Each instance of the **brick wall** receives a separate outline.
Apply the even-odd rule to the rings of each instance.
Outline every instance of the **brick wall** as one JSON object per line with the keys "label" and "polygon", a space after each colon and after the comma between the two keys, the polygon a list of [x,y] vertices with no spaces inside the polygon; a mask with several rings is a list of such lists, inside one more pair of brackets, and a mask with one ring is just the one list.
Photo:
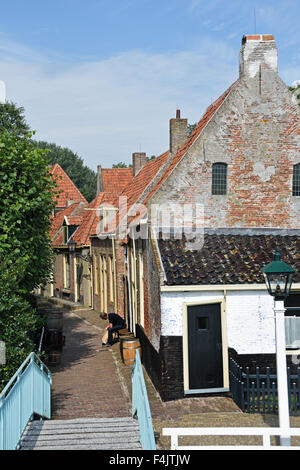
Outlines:
{"label": "brick wall", "polygon": [[[300,228],[300,197],[292,196],[292,181],[293,165],[300,162],[300,108],[293,100],[290,92],[277,74],[277,48],[271,36],[260,36],[256,38],[249,37],[243,42],[240,59],[240,77],[223,103],[207,124],[199,137],[195,140],[182,159],[148,203],[148,220],[151,212],[151,204],[198,204],[203,208],[204,218],[201,222],[202,226],[213,228],[244,228],[253,227]],[[143,361],[154,383],[164,399],[174,399],[183,396],[182,337],[175,333],[172,337],[161,333],[161,314],[159,284],[159,272],[152,246],[149,242],[147,249],[147,282],[144,289],[147,296],[145,303],[145,331],[138,330],[144,351]],[[225,195],[212,195],[212,165],[218,162],[227,163],[227,191]],[[253,364],[273,362],[273,354],[256,354],[253,349]],[[180,123],[173,120],[170,127],[171,135],[174,123]],[[245,360],[250,360],[250,355],[243,355]],[[182,317],[182,308],[177,314]]]}
{"label": "brick wall", "polygon": [[145,332],[154,347],[158,352],[159,346],[161,330],[161,318],[160,295],[160,280],[158,266],[158,261],[155,252],[155,248],[149,234],[149,240],[148,238],[144,256],[145,262],[145,280],[147,284],[144,292],[145,300],[145,309],[144,314]]}
{"label": "brick wall", "polygon": [[[298,105],[294,104],[290,93],[285,85],[273,70],[263,71],[259,89],[258,77],[242,76],[197,140],[193,144],[169,177],[151,199],[150,203],[197,203],[204,207],[204,225],[208,227],[273,227],[300,228],[300,197],[292,196],[292,177],[293,165],[300,161],[300,110]],[[212,165],[217,162],[223,162],[228,164],[227,195],[211,195]]]}
{"label": "brick wall", "polygon": [[182,337],[166,337],[162,336],[160,339],[159,352],[154,348],[141,328],[137,325],[137,337],[139,337],[142,349],[142,361],[153,383],[161,396],[162,400],[167,401],[181,398],[184,396],[183,383],[182,341]]}

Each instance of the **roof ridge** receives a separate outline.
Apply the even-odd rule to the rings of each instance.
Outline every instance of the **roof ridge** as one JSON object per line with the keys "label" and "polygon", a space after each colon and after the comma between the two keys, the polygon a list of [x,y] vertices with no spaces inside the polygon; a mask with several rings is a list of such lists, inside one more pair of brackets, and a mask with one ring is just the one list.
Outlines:
{"label": "roof ridge", "polygon": [[52,170],[51,172],[52,176],[60,176],[55,173],[56,168],[58,168],[66,177],[70,182],[72,186],[79,195],[80,195],[81,199],[82,200],[87,203],[87,201],[73,181],[67,173],[61,166],[60,164],[56,163],[55,163],[52,168]]}
{"label": "roof ridge", "polygon": [[[147,168],[148,166],[148,169],[153,166],[156,165],[159,160],[163,160],[163,159],[169,151],[170,150],[167,150],[154,159],[148,161],[133,178],[123,190],[121,194],[125,193],[129,185],[134,184],[136,179],[139,177],[141,177]],[[135,202],[140,198],[142,194],[147,188],[152,181],[152,180],[144,187],[142,192]],[[162,167],[158,167],[155,177],[159,171]]]}

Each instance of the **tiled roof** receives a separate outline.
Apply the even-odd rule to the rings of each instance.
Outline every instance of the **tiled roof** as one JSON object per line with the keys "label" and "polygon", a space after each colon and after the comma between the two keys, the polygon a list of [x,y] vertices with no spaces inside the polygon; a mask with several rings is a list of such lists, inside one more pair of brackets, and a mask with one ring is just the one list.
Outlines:
{"label": "tiled roof", "polygon": [[101,170],[104,189],[104,192],[107,192],[117,194],[121,193],[126,186],[130,183],[133,177],[133,168],[110,168]]}
{"label": "tiled roof", "polygon": [[59,164],[54,164],[50,169],[50,174],[55,178],[57,186],[57,190],[60,191],[56,199],[56,207],[60,207],[64,208],[68,206],[68,201],[81,202],[88,203],[84,197],[64,170],[63,170]]}
{"label": "tiled roof", "polygon": [[169,156],[169,151],[163,152],[163,154],[156,158],[147,162],[133,179],[130,184],[127,185],[121,195],[127,197],[127,203],[129,207],[137,201],[143,192],[146,188],[151,182],[157,173],[167,160]]}
{"label": "tiled roof", "polygon": [[[155,159],[148,161],[135,177],[133,177],[131,168],[122,168],[102,169],[102,176],[104,187],[104,192],[102,192],[87,206],[79,227],[72,238],[80,245],[90,244],[90,237],[96,235],[98,222],[97,213],[94,209],[101,204],[107,203],[119,207],[118,195],[127,198],[127,211],[137,202],[146,203],[154,193],[168,177],[189,148],[200,134],[214,114],[224,101],[235,85],[234,83],[227,91],[206,110],[206,112],[184,144],[172,158],[169,164],[167,163],[171,153],[167,151]],[[120,210],[117,216],[117,225],[120,221]],[[166,164],[166,168],[160,176],[160,171]],[[114,231],[115,227],[114,225],[109,231]],[[146,187],[149,187],[149,191],[145,193]],[[61,168],[57,164],[57,172]],[[148,186],[154,182],[154,187]],[[133,217],[128,221],[130,222],[135,218]],[[76,193],[72,198],[76,198]],[[79,192],[74,184],[75,189]],[[66,187],[66,183],[62,186]]]}
{"label": "tiled roof", "polygon": [[85,208],[87,204],[83,202],[78,202],[72,204],[68,207],[58,212],[53,218],[51,230],[52,244],[54,246],[61,246],[63,243],[63,236],[62,225],[64,221],[65,216],[69,225],[77,225],[79,226],[82,222]]}
{"label": "tiled roof", "polygon": [[97,210],[101,205],[105,206],[106,205],[117,207],[118,203],[118,195],[106,193],[101,192],[89,205],[85,207],[83,213],[82,220],[79,227],[74,234],[72,238],[79,245],[90,245],[90,237],[97,235],[97,226],[100,220],[99,217],[99,213]]}
{"label": "tiled roof", "polygon": [[[139,199],[142,195],[145,190],[148,186],[152,182],[163,166],[167,161],[170,155],[169,151],[167,151],[162,154],[156,158],[147,162],[129,184],[125,187],[120,196],[123,198],[126,198],[126,202],[127,212]],[[124,215],[125,217],[125,211],[121,206],[121,211],[118,212],[116,220],[116,224],[117,226]],[[132,222],[136,217],[131,217],[128,222]]]}
{"label": "tiled roof", "polygon": [[[168,177],[190,147],[222,104],[233,89],[237,82],[234,82],[217,100],[208,107],[205,113],[183,145],[172,157],[168,165],[166,160],[168,160],[171,152],[167,151],[155,159],[148,162],[125,188],[122,192],[122,196],[127,196],[127,208],[129,208],[138,201],[143,204],[146,204],[160,186]],[[156,175],[158,177],[154,185],[143,197],[143,193],[154,179]],[[159,176],[159,171],[166,163],[166,166],[164,171]],[[129,222],[131,222],[140,216],[130,218]]]}
{"label": "tiled roof", "polygon": [[298,235],[267,235],[205,234],[203,247],[199,250],[192,251],[188,248],[185,237],[177,240],[173,238],[163,240],[160,233],[158,240],[158,245],[166,277],[166,285],[181,285],[242,284],[265,283],[260,268],[273,260],[273,253],[277,247],[280,251],[282,260],[292,266],[296,271],[294,281],[300,282],[300,240]]}

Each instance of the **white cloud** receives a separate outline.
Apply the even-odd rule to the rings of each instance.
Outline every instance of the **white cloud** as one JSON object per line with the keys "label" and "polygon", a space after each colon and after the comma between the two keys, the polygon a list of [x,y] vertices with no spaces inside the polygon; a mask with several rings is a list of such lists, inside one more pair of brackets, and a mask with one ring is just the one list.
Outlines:
{"label": "white cloud", "polygon": [[[83,158],[86,164],[95,169],[97,164],[108,166],[117,161],[131,161],[131,154],[140,148],[148,154],[160,154],[169,147],[169,119],[174,116],[177,105],[182,111],[182,115],[192,122],[199,120],[206,107],[224,91],[237,76],[237,64],[232,63],[234,52],[223,44],[213,43],[206,40],[197,52],[176,52],[169,54],[149,54],[139,51],[131,51],[97,62],[66,63],[50,60],[46,57],[39,61],[39,54],[7,42],[0,53],[0,79],[6,82],[7,99],[25,107],[27,121],[37,131],[36,138],[69,147]],[[6,60],[7,55],[11,54],[12,60]]]}
{"label": "white cloud", "polygon": [[[3,41],[0,53],[0,80],[5,80],[7,99],[25,107],[27,121],[37,131],[36,138],[66,146],[78,153],[91,168],[96,169],[97,164],[108,167],[117,162],[124,161],[130,162],[132,153],[140,149],[149,155],[162,153],[169,147],[169,119],[174,116],[177,105],[181,110],[182,116],[188,118],[191,123],[199,120],[208,105],[220,95],[238,77],[238,50],[234,50],[225,43],[206,39],[197,45],[197,50],[164,54],[151,54],[140,51],[130,51],[101,61],[71,62],[54,59],[54,54],[48,56],[8,41]],[[291,71],[287,71],[284,77],[286,79]],[[289,80],[299,79],[299,74]]]}

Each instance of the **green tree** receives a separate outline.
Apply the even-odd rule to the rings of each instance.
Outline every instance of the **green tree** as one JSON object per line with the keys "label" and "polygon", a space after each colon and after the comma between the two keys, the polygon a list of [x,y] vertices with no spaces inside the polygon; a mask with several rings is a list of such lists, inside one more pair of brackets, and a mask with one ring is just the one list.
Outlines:
{"label": "green tree", "polygon": [[37,314],[32,297],[20,292],[20,288],[19,284],[21,278],[20,273],[27,268],[27,263],[21,258],[12,264],[10,261],[9,256],[5,256],[0,263],[0,339],[6,343],[6,364],[0,366],[0,392],[31,351],[35,350],[36,346],[43,322],[41,318]]}
{"label": "green tree", "polygon": [[294,95],[295,96],[298,103],[300,106],[300,81],[295,81],[289,88],[289,89]]}
{"label": "green tree", "polygon": [[114,164],[113,163],[112,168],[128,168],[132,167],[132,164],[127,164],[124,162],[120,162],[116,164]]}
{"label": "green tree", "polygon": [[49,235],[53,205],[53,191],[54,185],[48,170],[48,163],[45,157],[45,151],[37,149],[29,134],[20,138],[15,134],[6,132],[0,133],[0,258],[9,253],[13,263],[22,256],[24,262],[28,261],[27,269],[23,274],[22,284],[26,292],[29,292],[41,282],[49,272],[51,265],[51,249]]}
{"label": "green tree", "polygon": [[51,217],[54,206],[53,201],[54,183],[48,171],[48,163],[43,150],[37,149],[31,134],[20,136],[17,128],[15,132],[3,131],[0,135],[0,339],[6,341],[7,353],[7,365],[0,367],[1,387],[5,384],[24,359],[33,349],[36,336],[41,324],[34,305],[34,299],[31,293],[35,287],[49,280],[53,259],[50,237]]}
{"label": "green tree", "polygon": [[188,124],[188,136],[190,136],[190,135],[194,130],[197,124],[198,123],[193,123],[195,124]]}
{"label": "green tree", "polygon": [[[96,189],[97,185],[95,172],[83,164],[83,160],[75,153],[69,149],[60,147],[54,143],[50,143],[43,141],[37,141],[36,144],[37,148],[42,149],[49,149],[46,157],[49,164],[53,164],[57,163],[61,166],[88,201],[91,201],[96,195]],[[25,111],[23,107],[18,107],[14,102],[6,102],[4,103],[0,103],[0,132],[5,130],[20,137],[25,135],[30,132],[30,128],[26,121],[25,114],[24,116]]]}
{"label": "green tree", "polygon": [[85,165],[84,166],[83,159],[71,150],[67,148],[63,148],[53,143],[49,143],[44,141],[37,141],[36,144],[38,149],[48,149],[47,158],[48,163],[52,165],[58,163],[68,175],[86,199],[90,202],[90,201],[96,197],[97,181],[96,173]]}
{"label": "green tree", "polygon": [[18,136],[22,136],[26,134],[30,131],[29,125],[27,123],[25,119],[24,112],[24,107],[17,107],[17,105],[11,102],[6,102],[4,103],[0,103],[0,132],[6,130],[7,132],[17,134]]}
{"label": "green tree", "polygon": [[[113,163],[112,168],[131,168],[132,166],[132,164],[127,164],[124,162],[120,162],[116,164],[114,164]],[[149,156],[151,157],[146,157],[146,160],[147,162],[152,160],[156,158],[156,156],[154,155]]]}

